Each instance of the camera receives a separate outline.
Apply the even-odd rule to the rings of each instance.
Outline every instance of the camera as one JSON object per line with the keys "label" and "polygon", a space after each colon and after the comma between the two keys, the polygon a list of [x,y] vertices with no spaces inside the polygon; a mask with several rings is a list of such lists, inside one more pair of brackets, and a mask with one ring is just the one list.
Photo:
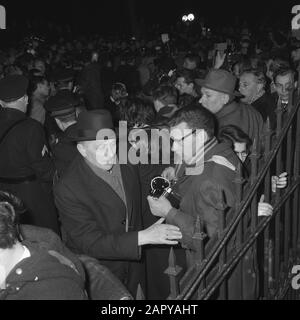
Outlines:
{"label": "camera", "polygon": [[166,197],[174,208],[179,209],[181,200],[181,196],[174,191],[170,181],[160,176],[156,176],[158,177],[154,177],[151,181],[151,186],[150,195],[155,198],[159,198],[162,196]]}

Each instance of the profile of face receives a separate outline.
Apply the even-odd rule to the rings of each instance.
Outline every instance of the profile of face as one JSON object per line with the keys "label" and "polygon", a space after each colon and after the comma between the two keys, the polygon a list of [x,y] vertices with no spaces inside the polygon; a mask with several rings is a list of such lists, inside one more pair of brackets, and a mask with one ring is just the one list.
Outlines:
{"label": "profile of face", "polygon": [[246,55],[248,54],[249,46],[249,42],[245,41],[244,41],[242,42],[241,43],[241,51],[242,55]]}
{"label": "profile of face", "polygon": [[191,59],[186,58],[184,59],[183,68],[190,70],[195,70],[197,67],[196,62],[194,61],[189,60]]}
{"label": "profile of face", "polygon": [[246,142],[234,142],[234,151],[237,155],[241,161],[242,162],[244,163],[248,155],[247,146],[246,147]]}
{"label": "profile of face", "polygon": [[45,63],[41,60],[37,60],[36,62],[35,60],[34,68],[40,70],[41,74],[44,75],[46,70],[46,68]]}
{"label": "profile of face", "polygon": [[196,132],[194,130],[190,129],[186,122],[183,122],[171,128],[170,135],[171,140],[172,144],[172,150],[175,155],[175,159],[180,159],[184,162],[188,164],[192,164],[197,151],[198,150],[203,147],[208,138],[207,133],[203,130],[197,129]]}
{"label": "profile of face", "polygon": [[180,95],[187,94],[191,95],[193,91],[194,88],[194,84],[193,83],[187,84],[184,78],[183,77],[179,77],[176,79],[175,86],[178,90]]}
{"label": "profile of face", "polygon": [[239,90],[240,92],[244,97],[240,100],[247,103],[251,103],[252,100],[262,88],[262,84],[261,84],[257,82],[257,78],[252,74],[248,73],[243,73],[245,74],[242,74],[239,80]]}
{"label": "profile of face", "polygon": [[292,61],[295,63],[300,61],[300,48],[295,48],[297,49],[292,50],[291,55]]}
{"label": "profile of face", "polygon": [[214,114],[215,114],[220,111],[223,107],[229,100],[229,95],[206,88],[202,87],[201,90],[202,96],[200,100],[199,101],[203,106],[204,107]]}
{"label": "profile of face", "polygon": [[284,101],[288,101],[290,92],[294,89],[294,80],[291,73],[289,73],[285,75],[278,75],[275,80],[275,89],[280,99]]}
{"label": "profile of face", "polygon": [[42,95],[45,97],[48,97],[50,94],[50,85],[48,81],[47,80],[43,81],[44,82],[38,84],[37,91]]}
{"label": "profile of face", "polygon": [[238,63],[234,64],[234,65],[232,69],[233,74],[237,77],[235,78],[239,78],[240,74],[240,68],[239,63]]}
{"label": "profile of face", "polygon": [[116,150],[116,139],[109,139],[105,140],[101,140],[87,141],[78,143],[77,148],[81,155],[88,161],[93,165],[99,168],[104,170],[109,171],[117,161]]}

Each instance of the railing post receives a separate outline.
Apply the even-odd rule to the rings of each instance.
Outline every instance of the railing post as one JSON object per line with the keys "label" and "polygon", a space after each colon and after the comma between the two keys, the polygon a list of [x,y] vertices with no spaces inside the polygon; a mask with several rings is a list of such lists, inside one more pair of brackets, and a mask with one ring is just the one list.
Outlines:
{"label": "railing post", "polygon": [[[236,185],[237,196],[236,203],[236,211],[234,212],[239,212],[238,210],[242,201],[243,195],[243,184],[244,182],[242,168],[242,164],[243,163],[239,162],[237,168],[236,177],[234,181]],[[247,218],[247,214],[245,214],[241,219],[237,227],[237,247],[238,251],[241,247],[243,242],[244,235],[243,234],[243,227],[245,215]],[[242,299],[243,295],[243,261],[242,258],[237,266],[237,269],[239,277],[240,289],[241,289],[240,296]]]}
{"label": "railing post", "polygon": [[[292,213],[291,212],[290,199],[288,199],[285,204],[284,211],[284,267],[284,274],[288,274],[289,263],[290,249],[291,248],[290,241],[291,237],[290,236],[292,231],[291,220],[292,222],[291,217]],[[285,157],[286,167],[286,171],[288,175],[288,177],[291,177],[292,171],[292,142],[293,144],[292,137],[293,123],[292,123],[289,129],[287,137],[286,158]],[[290,95],[289,102],[288,113],[290,113],[292,109],[292,96],[293,92],[291,92]]]}
{"label": "railing post", "polygon": [[[278,289],[279,284],[280,268],[280,250],[281,220],[280,222],[281,216],[281,209],[276,216],[275,221],[275,243],[274,247],[275,259],[275,274],[276,288]],[[276,113],[277,111],[277,120],[276,135],[277,139],[278,139],[281,133],[282,127],[282,108],[281,103],[279,98],[279,104],[278,102]],[[276,175],[280,174],[282,169],[282,147],[281,145],[276,156]],[[276,196],[276,203],[280,201],[281,191],[277,189]]]}
{"label": "railing post", "polygon": [[[226,227],[226,220],[225,211],[223,210],[221,211],[219,211],[218,232],[218,238],[220,239],[223,232]],[[219,270],[223,270],[222,269],[226,263],[227,257],[227,249],[226,244],[220,254],[219,263]],[[224,280],[221,286],[220,287],[220,299],[223,300],[227,300],[227,280]],[[225,198],[224,195],[223,193],[223,198]]]}
{"label": "railing post", "polygon": [[170,285],[170,294],[168,298],[168,300],[171,300],[176,298],[180,292],[179,287],[179,275],[182,270],[182,268],[180,266],[176,265],[176,257],[173,249],[171,246],[169,257],[169,265],[165,272],[169,277]]}
{"label": "railing post", "polygon": [[[264,279],[263,294],[264,298],[268,298],[270,293],[269,289],[270,278],[272,278],[271,267],[270,269],[270,264],[273,260],[273,251],[271,247],[272,243],[270,239],[270,225],[268,225],[264,232],[263,244],[259,242],[258,250],[260,250],[260,245],[262,245],[264,249],[263,250],[264,257],[263,262],[264,260],[263,271],[264,272],[263,279]],[[271,137],[272,133],[269,118],[267,118],[265,129],[265,140],[264,159],[267,159],[271,151]],[[271,179],[270,168],[268,168],[266,175],[264,179],[264,188],[265,202],[271,203]],[[256,200],[256,209],[258,204]]]}
{"label": "railing post", "polygon": [[[299,108],[297,113],[297,125],[296,138],[296,142],[298,137],[298,143],[296,143],[295,153],[295,159],[294,172],[293,176],[295,180],[299,178],[300,174],[300,142],[299,144],[300,136],[300,108]],[[293,211],[294,209],[295,222],[298,226],[298,229],[296,233],[296,244],[295,248],[297,251],[300,247],[300,216],[299,214],[300,210],[299,206],[300,202],[299,198],[300,196],[300,190],[297,191],[299,192],[295,192],[294,196]],[[296,222],[298,218],[298,225]]]}
{"label": "railing post", "polygon": [[[195,256],[195,260],[194,263],[196,263],[197,269],[198,271],[200,267],[202,262],[204,261],[205,257],[204,243],[203,240],[205,239],[206,235],[203,231],[203,226],[199,215],[197,215],[195,227],[193,236],[192,238],[195,243],[195,245],[194,245],[197,249]],[[206,280],[204,277],[198,289],[198,294],[200,294],[202,290],[204,290],[206,286]]]}
{"label": "railing post", "polygon": [[[258,162],[259,156],[257,146],[257,142],[254,138],[252,150],[250,157],[251,161],[251,171],[250,182],[252,186],[257,176],[258,168]],[[255,194],[251,203],[251,231],[253,232],[255,229],[257,225],[257,194]]]}
{"label": "railing post", "polygon": [[142,288],[140,284],[138,284],[136,298],[136,300],[145,300],[145,298]]}

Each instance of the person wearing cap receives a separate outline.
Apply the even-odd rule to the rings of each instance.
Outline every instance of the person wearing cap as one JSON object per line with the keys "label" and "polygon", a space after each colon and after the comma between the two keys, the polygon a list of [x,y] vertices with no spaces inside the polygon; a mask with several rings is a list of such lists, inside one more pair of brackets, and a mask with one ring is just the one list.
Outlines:
{"label": "person wearing cap", "polygon": [[58,92],[60,90],[65,90],[72,91],[74,86],[74,80],[75,74],[74,76],[74,71],[70,69],[59,69],[54,71],[51,77],[55,85],[56,92]]}
{"label": "person wearing cap", "polygon": [[75,95],[69,91],[65,90],[60,90],[56,95],[49,98],[45,105],[45,108],[49,114],[55,121],[57,125],[61,131],[52,139],[51,149],[53,156],[55,165],[57,172],[58,178],[62,176],[63,173],[78,153],[77,151],[76,144],[72,141],[69,140],[68,136],[74,127],[77,121],[76,108],[78,101]]}
{"label": "person wearing cap", "polygon": [[114,131],[112,117],[108,110],[103,109],[84,112],[80,113],[75,129],[70,134],[70,139],[76,141],[79,154],[54,188],[55,201],[58,208],[64,236],[68,247],[74,252],[89,255],[97,259],[114,273],[135,297],[138,284],[144,285],[144,268],[141,260],[141,246],[149,244],[177,244],[177,240],[181,238],[179,228],[163,224],[161,220],[142,231],[141,210],[141,199],[138,169],[130,164],[119,164],[116,152],[116,136]]}
{"label": "person wearing cap", "polygon": [[24,76],[17,75],[13,76],[8,76],[0,80],[0,103],[2,107],[0,111],[0,185],[1,189],[9,191],[13,193],[21,199],[29,210],[24,218],[24,223],[32,224],[38,226],[49,228],[59,234],[59,229],[56,211],[51,193],[52,180],[55,170],[54,165],[49,155],[43,127],[40,123],[26,116],[28,97],[26,93],[28,85],[28,80]]}
{"label": "person wearing cap", "polygon": [[204,79],[197,79],[196,83],[201,86],[202,97],[199,101],[204,107],[214,114],[217,120],[219,130],[226,125],[235,125],[244,131],[251,139],[250,140],[259,142],[261,137],[263,136],[263,119],[259,112],[257,111],[250,105],[235,101],[235,98],[243,96],[239,92],[235,91],[236,83],[236,77],[228,71],[219,69],[212,69]]}

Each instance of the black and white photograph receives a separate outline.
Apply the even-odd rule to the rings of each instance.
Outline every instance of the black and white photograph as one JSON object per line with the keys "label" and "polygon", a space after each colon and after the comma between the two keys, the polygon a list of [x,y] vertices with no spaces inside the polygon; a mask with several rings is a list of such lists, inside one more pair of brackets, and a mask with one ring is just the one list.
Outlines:
{"label": "black and white photograph", "polygon": [[[300,300],[300,1],[286,1],[122,0],[32,1],[0,0],[0,300],[96,300],[95,313],[99,317],[132,318],[140,316],[201,316],[202,300]],[[73,312],[82,305],[74,304]]]}

